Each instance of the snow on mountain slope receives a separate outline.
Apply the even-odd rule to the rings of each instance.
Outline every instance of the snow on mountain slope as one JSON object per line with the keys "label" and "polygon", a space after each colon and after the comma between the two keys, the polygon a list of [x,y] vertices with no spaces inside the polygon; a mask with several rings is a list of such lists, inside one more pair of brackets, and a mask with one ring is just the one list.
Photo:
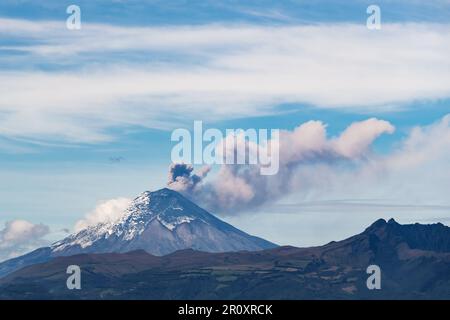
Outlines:
{"label": "snow on mountain slope", "polygon": [[125,252],[138,249],[143,249],[150,253],[157,255],[164,255],[177,250],[189,248],[203,251],[214,252],[247,250],[251,251],[271,248],[275,245],[267,241],[247,234],[222,221],[196,205],[175,191],[168,189],[162,189],[155,192],[144,192],[134,200],[121,218],[113,222],[100,224],[89,227],[58,242],[51,245],[52,255],[69,255],[81,253],[120,252]]}
{"label": "snow on mountain slope", "polygon": [[144,192],[135,199],[121,217],[114,222],[102,223],[88,227],[61,240],[48,247],[40,248],[22,256],[0,263],[0,278],[23,267],[48,261],[53,257],[62,256],[67,256],[84,253],[108,253],[112,252],[121,253],[136,250],[144,250],[153,255],[165,255],[181,249],[193,249],[201,251],[214,252],[241,251],[254,251],[276,247],[276,245],[263,239],[249,235],[212,215],[175,191],[168,189],[162,189],[154,192]]}

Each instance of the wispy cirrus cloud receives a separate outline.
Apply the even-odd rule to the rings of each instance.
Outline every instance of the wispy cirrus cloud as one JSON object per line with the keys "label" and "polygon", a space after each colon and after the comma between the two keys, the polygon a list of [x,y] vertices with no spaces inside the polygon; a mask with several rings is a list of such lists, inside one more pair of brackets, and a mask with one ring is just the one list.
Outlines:
{"label": "wispy cirrus cloud", "polygon": [[[348,24],[323,24],[311,26],[210,25],[158,27],[123,27],[86,23],[78,33],[65,30],[63,22],[40,22],[10,19],[0,19],[2,37],[9,40],[0,47],[4,52],[0,57],[0,63],[7,61],[16,67],[0,73],[0,136],[76,142],[99,142],[111,139],[108,129],[135,126],[168,129],[194,119],[217,120],[278,113],[279,104],[293,103],[321,108],[343,108],[360,112],[382,108],[396,110],[414,102],[450,98],[450,24],[384,24],[381,31],[369,31],[364,25]],[[21,51],[21,56],[10,51]]]}

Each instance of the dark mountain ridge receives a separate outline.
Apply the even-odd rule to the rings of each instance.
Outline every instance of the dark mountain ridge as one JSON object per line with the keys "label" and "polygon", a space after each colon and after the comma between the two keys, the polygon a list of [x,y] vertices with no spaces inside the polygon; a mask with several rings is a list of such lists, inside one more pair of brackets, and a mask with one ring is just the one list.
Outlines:
{"label": "dark mountain ridge", "polygon": [[[344,240],[317,247],[306,248],[284,247],[252,252],[247,251],[218,253],[210,253],[191,250],[182,250],[163,256],[151,255],[142,250],[126,253],[84,254],[67,257],[57,257],[46,263],[32,265],[15,272],[0,280],[0,298],[52,299],[56,298],[69,299],[450,299],[450,252],[446,244],[450,238],[450,229],[442,224],[424,225],[402,225],[392,220],[378,220],[363,232]],[[80,265],[83,277],[83,290],[70,291],[65,287],[67,265]],[[366,285],[368,265],[377,264],[381,268],[382,290],[369,290]]]}

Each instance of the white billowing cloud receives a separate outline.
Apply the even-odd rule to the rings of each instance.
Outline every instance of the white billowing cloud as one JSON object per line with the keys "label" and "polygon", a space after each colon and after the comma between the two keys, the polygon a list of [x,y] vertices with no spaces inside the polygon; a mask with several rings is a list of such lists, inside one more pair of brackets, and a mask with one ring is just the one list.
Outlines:
{"label": "white billowing cloud", "polygon": [[75,231],[77,232],[90,226],[102,223],[114,222],[126,213],[126,209],[131,205],[131,199],[120,197],[119,198],[113,199],[108,200],[100,202],[93,211],[89,212],[83,219],[76,222],[75,227]]}
{"label": "white billowing cloud", "polygon": [[358,159],[364,155],[369,149],[374,140],[384,133],[391,134],[395,131],[395,127],[387,121],[381,120],[374,118],[353,123],[348,127],[337,137],[327,139],[326,124],[320,121],[309,121],[295,128],[292,132],[286,131],[282,131],[280,135],[280,162],[287,165],[301,161],[306,161],[315,158],[330,158],[334,157],[352,159]]}
{"label": "white billowing cloud", "polygon": [[334,148],[338,153],[350,158],[354,158],[360,155],[367,150],[367,149],[377,137],[384,133],[393,133],[395,129],[389,122],[372,118],[365,121],[354,123],[347,128],[340,136],[339,138],[334,141]]}
{"label": "white billowing cloud", "polygon": [[366,168],[365,172],[366,176],[376,175],[376,184],[373,183],[373,179],[369,179],[373,184],[368,186],[367,191],[373,193],[379,198],[400,199],[410,204],[449,205],[448,189],[450,191],[450,113],[431,125],[413,127],[405,139],[389,154],[379,158]]}
{"label": "white billowing cloud", "polygon": [[439,121],[431,125],[423,127],[418,126],[414,127],[399,149],[386,159],[386,166],[394,169],[407,171],[413,168],[423,165],[427,165],[431,162],[442,160],[450,160],[450,114],[448,114]]}
{"label": "white billowing cloud", "polygon": [[[133,125],[166,129],[194,119],[217,120],[276,113],[276,106],[283,103],[302,103],[323,108],[353,108],[364,110],[382,107],[396,109],[414,101],[450,98],[450,25],[428,24],[384,24],[381,31],[368,30],[364,24],[331,24],[292,26],[214,25],[161,27],[117,27],[106,25],[84,24],[82,30],[68,33],[59,22],[35,22],[0,18],[1,33],[13,39],[33,39],[25,44],[1,48],[28,52],[27,62],[41,60],[58,67],[51,71],[6,71],[0,73],[0,135],[27,138],[84,142],[104,141],[111,138],[107,133],[107,128]],[[143,59],[128,59],[126,53],[140,53]],[[109,54],[121,53],[122,59],[109,60]],[[8,59],[22,61],[20,55]],[[69,60],[72,68],[64,68]]]}
{"label": "white billowing cloud", "polygon": [[19,244],[28,242],[31,239],[40,238],[48,234],[49,230],[47,226],[41,224],[37,224],[37,225],[25,220],[14,220],[6,223],[5,228],[1,232],[1,239],[0,246],[4,246],[8,244],[8,243]]}
{"label": "white billowing cloud", "polygon": [[50,230],[48,226],[41,224],[34,224],[25,220],[14,220],[5,222],[5,227],[0,232],[0,261],[14,257],[33,249],[37,246],[44,244],[43,238],[49,234]]}

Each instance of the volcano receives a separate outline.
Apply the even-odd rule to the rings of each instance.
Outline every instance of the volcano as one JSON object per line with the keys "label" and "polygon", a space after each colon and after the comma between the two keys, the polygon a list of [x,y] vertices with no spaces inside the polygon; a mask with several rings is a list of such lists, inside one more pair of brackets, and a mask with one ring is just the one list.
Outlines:
{"label": "volcano", "polygon": [[122,253],[137,250],[143,250],[151,254],[160,256],[184,249],[192,249],[207,252],[255,251],[277,247],[273,243],[246,233],[221,220],[192,202],[176,191],[166,188],[153,192],[146,191],[140,194],[125,211],[121,218],[113,222],[103,223],[88,227],[61,240],[48,247],[38,249],[26,255],[6,261],[0,264],[0,277],[25,266],[36,263],[46,262],[52,257],[72,255],[86,253]]}

